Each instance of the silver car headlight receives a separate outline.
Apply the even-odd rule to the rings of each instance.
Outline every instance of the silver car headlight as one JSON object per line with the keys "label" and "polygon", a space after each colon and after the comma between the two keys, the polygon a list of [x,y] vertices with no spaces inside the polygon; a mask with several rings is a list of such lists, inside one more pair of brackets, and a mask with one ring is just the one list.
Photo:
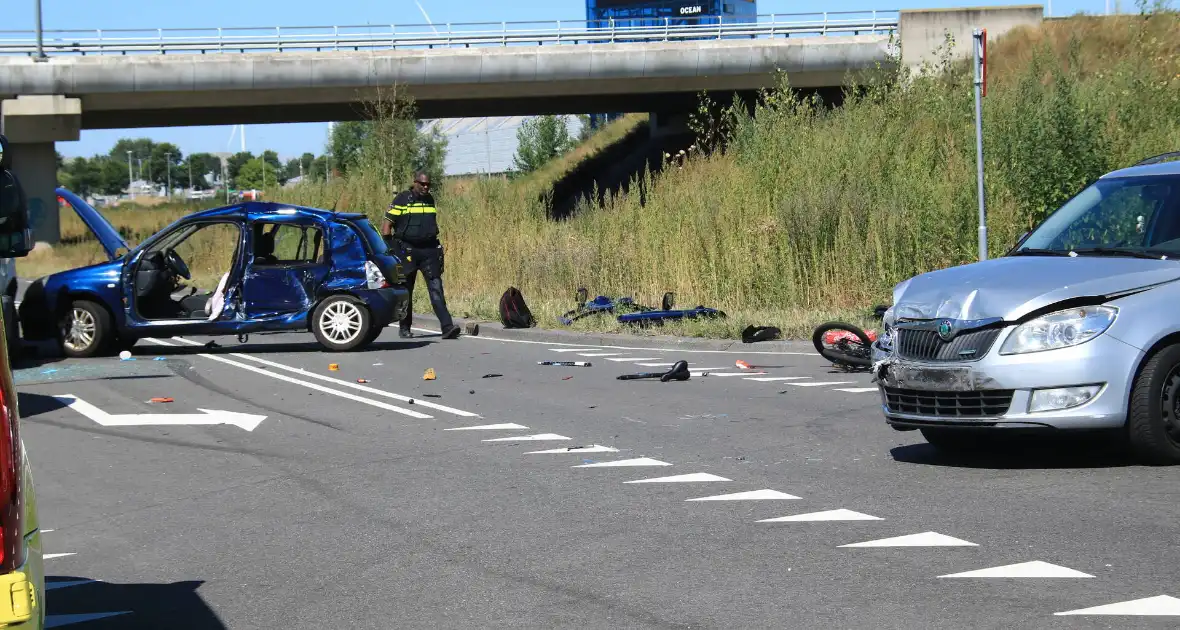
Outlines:
{"label": "silver car headlight", "polygon": [[1118,312],[1117,307],[1105,306],[1087,306],[1059,311],[1044,315],[1018,326],[1008,337],[1001,349],[1001,355],[1023,354],[1071,347],[1085,343],[1104,333],[1114,322]]}

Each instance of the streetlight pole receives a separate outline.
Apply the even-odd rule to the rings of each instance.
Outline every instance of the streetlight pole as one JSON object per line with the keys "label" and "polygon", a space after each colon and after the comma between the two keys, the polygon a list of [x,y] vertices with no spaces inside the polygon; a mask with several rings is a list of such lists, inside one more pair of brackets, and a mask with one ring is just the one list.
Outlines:
{"label": "streetlight pole", "polygon": [[974,43],[974,83],[977,166],[977,187],[979,220],[978,233],[979,261],[985,261],[988,257],[988,251],[984,181],[982,118],[981,92],[985,91],[986,71],[986,30],[975,29],[973,33]]}
{"label": "streetlight pole", "polygon": [[167,196],[170,201],[172,197],[170,170],[171,163],[170,159],[171,155],[170,153],[166,153],[166,160],[167,182]]}
{"label": "streetlight pole", "polygon": [[37,45],[37,56],[34,61],[46,61],[47,57],[44,52],[43,45],[43,36],[42,19],[41,0],[35,0],[35,21]]}
{"label": "streetlight pole", "polygon": [[134,185],[134,179],[132,167],[132,151],[126,151],[128,158],[129,188],[129,193],[132,200],[136,199],[135,198]]}

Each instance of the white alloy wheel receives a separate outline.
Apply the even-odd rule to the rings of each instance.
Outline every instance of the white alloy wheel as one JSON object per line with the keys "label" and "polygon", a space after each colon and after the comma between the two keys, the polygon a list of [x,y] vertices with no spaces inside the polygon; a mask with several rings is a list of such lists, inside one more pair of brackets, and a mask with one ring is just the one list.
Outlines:
{"label": "white alloy wheel", "polygon": [[86,352],[93,344],[97,328],[97,324],[92,313],[78,305],[74,305],[71,310],[71,314],[69,322],[70,326],[65,335],[63,343],[66,348],[74,352]]}
{"label": "white alloy wheel", "polygon": [[363,302],[350,295],[334,295],[323,301],[315,310],[312,317],[312,329],[319,343],[327,349],[334,351],[350,351],[371,342],[372,318],[368,309]]}

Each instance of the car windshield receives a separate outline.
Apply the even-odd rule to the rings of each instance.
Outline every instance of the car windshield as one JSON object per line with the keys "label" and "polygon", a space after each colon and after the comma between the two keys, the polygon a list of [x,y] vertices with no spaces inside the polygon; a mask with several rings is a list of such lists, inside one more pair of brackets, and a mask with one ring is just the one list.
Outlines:
{"label": "car windshield", "polygon": [[1088,187],[1050,216],[1027,237],[1012,255],[1104,255],[1160,258],[1180,256],[1180,176],[1125,177],[1101,180]]}
{"label": "car windshield", "polygon": [[355,219],[354,223],[358,230],[363,236],[375,253],[380,254],[387,254],[389,251],[389,247],[378,232],[369,221],[367,218]]}

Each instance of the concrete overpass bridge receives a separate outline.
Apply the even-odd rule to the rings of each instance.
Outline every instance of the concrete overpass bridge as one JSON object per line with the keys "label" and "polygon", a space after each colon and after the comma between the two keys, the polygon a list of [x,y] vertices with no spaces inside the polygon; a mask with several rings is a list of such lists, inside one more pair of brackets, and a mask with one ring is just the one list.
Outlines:
{"label": "concrete overpass bridge", "polygon": [[28,189],[37,240],[56,242],[59,234],[55,196],[55,141],[78,140],[82,129],[331,121],[360,118],[362,101],[396,85],[414,98],[422,118],[632,111],[655,112],[658,126],[672,113],[692,111],[699,93],[746,93],[774,85],[776,71],[786,72],[795,88],[819,88],[843,86],[850,73],[896,62],[918,64],[950,30],[958,42],[969,42],[972,28],[985,27],[993,38],[1011,27],[1041,22],[1043,9],[1038,5],[976,9],[760,16],[753,22],[679,26],[590,28],[585,22],[532,24],[451,24],[444,27],[313,27],[258,29],[157,30],[150,33],[47,31],[48,39],[39,42],[29,33],[0,40],[0,125],[12,144],[17,172]]}

